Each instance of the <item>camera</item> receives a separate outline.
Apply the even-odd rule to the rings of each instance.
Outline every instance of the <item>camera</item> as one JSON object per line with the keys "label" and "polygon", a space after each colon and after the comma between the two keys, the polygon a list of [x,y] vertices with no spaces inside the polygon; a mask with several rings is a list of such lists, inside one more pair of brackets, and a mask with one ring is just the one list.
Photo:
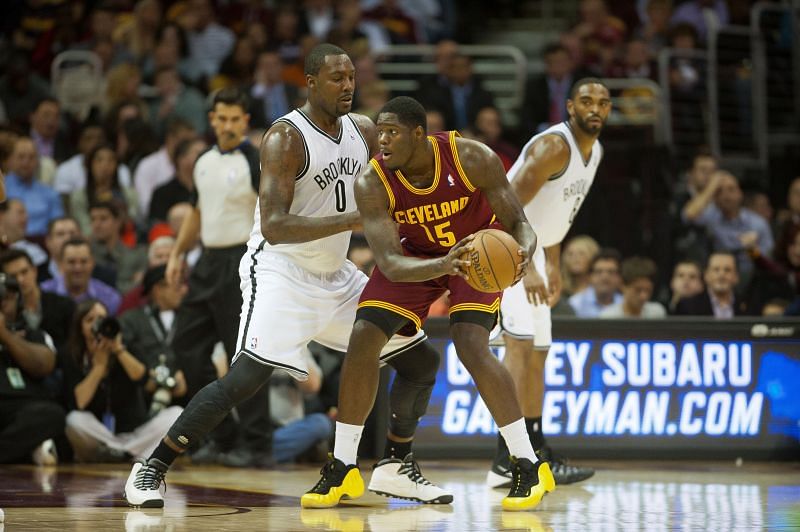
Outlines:
{"label": "camera", "polygon": [[116,318],[109,316],[103,318],[99,318],[92,324],[92,331],[95,337],[103,337],[109,339],[115,339],[122,329],[119,322]]}
{"label": "camera", "polygon": [[4,298],[7,292],[11,290],[18,294],[20,293],[20,287],[15,277],[9,276],[4,273],[0,273],[0,299]]}
{"label": "camera", "polygon": [[172,398],[172,390],[176,387],[176,382],[171,370],[166,363],[166,355],[162,354],[159,357],[159,365],[153,369],[153,376],[156,386],[149,412],[149,417],[152,418],[165,408],[171,404]]}

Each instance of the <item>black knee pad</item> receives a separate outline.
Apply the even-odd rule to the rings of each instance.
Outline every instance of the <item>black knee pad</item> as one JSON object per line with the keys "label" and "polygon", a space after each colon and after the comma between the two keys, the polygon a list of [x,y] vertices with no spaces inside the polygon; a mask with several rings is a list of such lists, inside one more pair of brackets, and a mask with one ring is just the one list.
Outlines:
{"label": "black knee pad", "polygon": [[434,383],[422,384],[408,381],[398,374],[393,381],[390,393],[390,407],[391,413],[389,423],[389,430],[396,436],[403,438],[409,438],[413,436],[419,421],[426,411],[434,385]]}
{"label": "black knee pad", "polygon": [[413,436],[420,418],[425,414],[435,382],[436,374],[440,364],[440,355],[432,345],[426,341],[390,360],[389,363],[397,372],[390,391],[390,404],[391,414],[389,424],[389,429],[393,435],[403,438],[409,438]]}

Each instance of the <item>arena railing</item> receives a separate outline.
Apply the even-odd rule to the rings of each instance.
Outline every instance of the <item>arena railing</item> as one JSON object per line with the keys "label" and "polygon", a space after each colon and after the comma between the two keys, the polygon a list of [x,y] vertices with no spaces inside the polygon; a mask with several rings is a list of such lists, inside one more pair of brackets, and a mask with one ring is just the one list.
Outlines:
{"label": "arena railing", "polygon": [[611,94],[613,107],[607,123],[613,126],[648,126],[652,128],[653,139],[660,144],[664,143],[664,133],[660,118],[664,115],[662,90],[658,83],[646,78],[603,78],[603,83],[608,87]]}
{"label": "arena railing", "polygon": [[[521,107],[524,94],[527,70],[526,65],[527,61],[523,53],[517,47],[504,45],[461,45],[458,50],[472,59],[474,73],[483,79],[483,87],[494,95],[496,105],[503,115],[504,123],[514,127],[517,123],[516,111]],[[434,62],[435,45],[392,45],[376,54],[376,65],[379,74],[393,93],[412,94],[419,86],[419,77],[437,73]]]}

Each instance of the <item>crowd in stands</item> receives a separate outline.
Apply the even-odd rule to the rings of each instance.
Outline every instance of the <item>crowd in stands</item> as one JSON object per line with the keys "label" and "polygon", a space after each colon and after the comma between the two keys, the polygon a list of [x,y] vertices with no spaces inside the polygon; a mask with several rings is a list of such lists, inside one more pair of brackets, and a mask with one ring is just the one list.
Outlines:
{"label": "crowd in stands", "polygon": [[[427,107],[430,130],[456,129],[491,146],[509,169],[528,137],[567,117],[564,103],[572,83],[585,76],[656,79],[655,56],[664,46],[690,50],[702,47],[710,24],[740,22],[748,15],[740,0],[582,0],[576,22],[543,52],[544,71],[528,78],[517,129],[507,128],[491,94],[456,41],[458,4],[450,0],[306,0],[302,2],[179,0],[28,1],[4,5],[0,51],[0,169],[5,176],[7,202],[0,204],[1,268],[0,360],[8,377],[0,392],[0,463],[33,458],[44,465],[74,453],[75,460],[112,461],[147,455],[185,403],[186,386],[169,344],[174,317],[186,288],[165,283],[164,267],[193,196],[193,162],[214,142],[207,121],[209,95],[224,87],[241,87],[250,97],[251,137],[256,144],[271,122],[305,100],[304,54],[319,42],[332,42],[349,51],[358,70],[355,111],[373,117],[392,94],[375,69],[382,50],[393,44],[436,43],[435,73],[421,79],[414,95]],[[669,214],[675,263],[659,264],[644,256],[624,257],[588,235],[570,236],[562,249],[563,294],[554,312],[588,318],[662,318],[668,315],[731,316],[800,314],[800,176],[790,183],[786,205],[771,206],[764,191],[743,190],[738,176],[721,166],[699,139],[687,139],[697,152],[684,174],[674,176]],[[304,431],[328,438],[335,409],[336,364],[320,350],[314,350],[316,379],[299,390],[291,379],[275,379],[274,422],[286,428],[276,449],[281,461],[296,457],[295,434]],[[102,70],[98,97],[80,110],[61,100],[52,60],[63,51],[79,51],[99,60]],[[673,112],[677,120],[699,120],[702,68],[689,56],[670,65],[670,85],[681,97]],[[368,273],[375,264],[364,238],[354,236],[350,257]],[[158,406],[166,369],[170,399]],[[672,273],[668,286],[659,284],[658,268]],[[446,313],[446,305],[436,304],[431,315]],[[186,259],[190,269],[202,243]]]}

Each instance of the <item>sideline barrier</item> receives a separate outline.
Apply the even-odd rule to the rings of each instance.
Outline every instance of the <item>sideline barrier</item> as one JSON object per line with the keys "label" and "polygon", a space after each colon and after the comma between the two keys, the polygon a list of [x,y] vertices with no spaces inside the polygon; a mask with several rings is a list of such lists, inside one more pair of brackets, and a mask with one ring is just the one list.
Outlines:
{"label": "sideline barrier", "polygon": [[[633,320],[589,320],[554,318],[554,339],[545,368],[547,386],[543,420],[545,434],[555,447],[573,457],[638,458],[800,458],[800,320],[763,321],[750,319],[711,321],[701,319]],[[442,362],[428,412],[421,420],[414,447],[426,456],[471,457],[492,455],[496,440],[496,428],[471,379],[459,361],[448,335],[448,319],[434,318],[427,321],[425,328],[433,344],[442,354]],[[503,347],[492,348],[502,358]]]}

